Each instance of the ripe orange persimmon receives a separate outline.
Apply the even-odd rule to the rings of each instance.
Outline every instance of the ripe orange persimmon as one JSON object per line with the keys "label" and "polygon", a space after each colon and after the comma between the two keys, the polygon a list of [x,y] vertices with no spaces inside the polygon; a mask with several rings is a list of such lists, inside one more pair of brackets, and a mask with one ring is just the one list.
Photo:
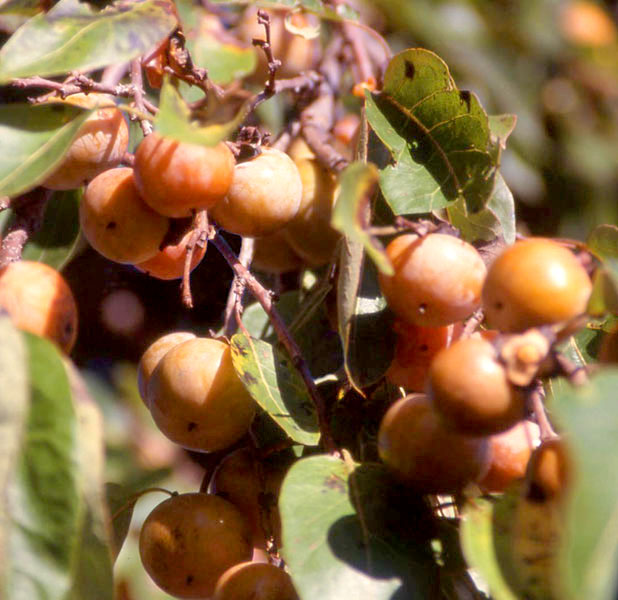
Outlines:
{"label": "ripe orange persimmon", "polygon": [[238,377],[233,367],[230,349],[226,343],[211,338],[195,338],[178,344],[165,354],[153,372],[146,386],[146,400],[155,422],[164,435],[174,442],[188,449],[207,452],[223,449],[240,439],[248,430],[255,413],[255,403]]}
{"label": "ripe orange persimmon", "polygon": [[397,335],[397,341],[394,358],[386,374],[386,378],[393,384],[402,387],[411,392],[420,392],[424,391],[430,364],[434,356],[442,349],[447,347],[453,335],[453,326],[435,327],[422,327],[409,324],[397,319],[393,325],[393,329]]}
{"label": "ripe orange persimmon", "polygon": [[283,235],[282,230],[270,235],[255,239],[254,244],[254,253],[252,266],[261,271],[268,273],[279,274],[300,269],[303,263],[300,257],[294,252]]}
{"label": "ripe orange persimmon", "polygon": [[298,169],[302,184],[302,194],[298,213],[282,230],[283,235],[296,254],[300,256],[307,265],[320,266],[330,261],[341,236],[331,225],[331,219],[337,192],[337,178],[320,164],[302,139],[297,139],[288,151]]}
{"label": "ripe orange persimmon", "polygon": [[552,438],[544,441],[533,453],[528,464],[527,478],[529,486],[528,497],[535,500],[541,501],[564,498],[572,482],[573,476],[573,467],[567,446],[561,438]]}
{"label": "ripe orange persimmon", "polygon": [[421,237],[410,233],[399,236],[388,244],[386,251],[395,271],[393,276],[379,275],[380,286],[387,302],[395,314],[404,320],[415,325],[436,327],[450,324],[465,319],[480,306],[482,286],[486,275],[486,268],[476,249],[465,241],[446,234],[431,234]]}
{"label": "ripe orange persimmon", "polygon": [[233,180],[226,197],[212,208],[211,214],[224,229],[241,236],[258,237],[272,234],[284,227],[297,215],[302,199],[302,181],[297,167],[287,154],[274,148],[263,147],[260,154],[250,160],[236,164],[234,171]]}
{"label": "ripe orange persimmon", "polygon": [[524,478],[530,457],[534,449],[539,444],[540,434],[538,424],[525,420],[519,422],[511,428],[501,433],[490,436],[489,441],[491,449],[491,460],[488,472],[479,482],[480,488],[488,492],[504,492],[513,481]]}
{"label": "ripe orange persimmon", "polygon": [[133,169],[129,168],[118,168],[105,171],[92,180],[87,187],[79,208],[81,228],[90,245],[101,254],[112,261],[128,264],[135,264],[149,259],[156,255],[170,225],[169,219],[155,212],[144,202],[135,185]]}
{"label": "ripe orange persimmon", "polygon": [[60,273],[45,263],[21,260],[7,265],[0,270],[0,307],[9,314],[16,327],[49,339],[57,344],[64,352],[69,353],[74,346],[77,336],[78,316],[76,303],[70,288]]}
{"label": "ripe orange persimmon", "polygon": [[195,338],[195,334],[188,332],[172,332],[161,337],[154,341],[146,350],[142,356],[138,365],[138,390],[143,401],[147,406],[146,394],[147,384],[156,367],[165,354],[174,347],[183,342]]}
{"label": "ripe orange persimmon", "polygon": [[[187,251],[187,247],[194,232],[188,230],[177,243],[172,242],[166,245],[153,257],[143,262],[134,265],[138,270],[142,271],[151,276],[163,280],[169,280],[181,278],[184,272],[185,259]],[[192,257],[190,269],[191,271],[197,267],[206,254],[207,245],[206,243],[201,247],[196,244]]]}
{"label": "ripe orange persimmon", "polygon": [[543,238],[529,238],[517,242],[503,251],[491,265],[482,292],[483,307],[489,326],[504,332],[521,332],[529,328],[566,321],[584,313],[592,290],[592,284],[586,271],[571,251],[554,241]]}
{"label": "ripe orange persimmon", "polygon": [[298,596],[295,590],[290,576],[282,569],[272,564],[255,562],[244,562],[230,568],[222,575],[217,583],[213,600],[298,600]]}
{"label": "ripe orange persimmon", "polygon": [[199,598],[210,597],[220,576],[230,567],[250,559],[252,550],[248,525],[239,511],[230,503],[216,496],[200,493],[189,493],[173,496],[159,504],[147,517],[140,532],[139,545],[140,557],[145,570],[160,588],[178,598]]}
{"label": "ripe orange persimmon", "polygon": [[176,218],[190,216],[193,210],[210,208],[222,199],[228,191],[234,171],[235,158],[225,143],[221,142],[213,147],[200,146],[176,141],[153,132],[142,140],[135,153],[135,178],[137,186],[146,203],[159,214]]}
{"label": "ripe orange persimmon", "polygon": [[461,435],[446,428],[434,410],[428,398],[420,394],[413,394],[398,401],[389,408],[380,425],[378,436],[378,449],[380,457],[399,479],[427,493],[453,493],[463,488],[466,484],[483,476],[488,467],[490,454],[488,442],[484,439]]}
{"label": "ripe orange persimmon", "polygon": [[129,133],[125,118],[110,97],[100,94],[76,94],[67,97],[64,102],[74,105],[89,108],[101,106],[90,115],[81,127],[61,163],[42,185],[54,190],[68,190],[80,187],[101,173],[121,163],[128,146]]}
{"label": "ripe orange persimmon", "polygon": [[447,426],[461,433],[472,435],[487,435],[500,432],[510,428],[524,417],[525,405],[525,394],[508,381],[505,369],[497,359],[497,354],[492,344],[481,338],[469,338],[455,341],[451,346],[440,351],[433,359],[429,370],[428,389],[435,408]]}

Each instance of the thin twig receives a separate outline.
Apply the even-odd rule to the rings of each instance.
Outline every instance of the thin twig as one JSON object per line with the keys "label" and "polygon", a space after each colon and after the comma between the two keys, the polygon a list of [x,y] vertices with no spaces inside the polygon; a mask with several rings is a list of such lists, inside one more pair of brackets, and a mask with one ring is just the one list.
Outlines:
{"label": "thin twig", "polygon": [[0,268],[12,262],[20,260],[25,245],[29,238],[39,230],[42,224],[46,204],[53,192],[47,189],[39,187],[19,197],[12,200],[11,207],[15,214],[15,220],[2,240],[0,251]]}
{"label": "thin twig", "polygon": [[477,329],[480,324],[484,318],[484,313],[482,309],[483,308],[479,308],[469,317],[465,324],[459,339],[465,339],[471,336]]}
{"label": "thin twig", "polygon": [[563,373],[573,385],[584,385],[588,380],[588,374],[586,368],[583,366],[577,365],[560,352],[554,351],[553,356],[558,366]]}
{"label": "thin twig", "polygon": [[206,210],[204,209],[197,212],[194,219],[193,230],[192,234],[186,248],[186,251],[181,289],[182,304],[189,309],[193,308],[193,301],[190,282],[190,277],[193,257],[196,246],[202,248],[207,244],[208,234],[208,218]]}
{"label": "thin twig", "polygon": [[254,276],[240,262],[226,241],[215,229],[211,228],[209,238],[221,253],[233,270],[236,276],[244,280],[247,287],[266,312],[279,340],[289,353],[293,363],[306,385],[316,410],[323,445],[326,450],[333,454],[338,454],[338,450],[331,433],[324,401],[315,383],[298,345],[289,332],[282,318],[274,306],[273,298],[270,292],[264,288]]}
{"label": "thin twig", "polygon": [[375,81],[374,69],[367,51],[366,43],[361,36],[361,30],[357,29],[354,25],[348,22],[342,22],[342,32],[345,38],[352,50],[358,70],[360,81],[367,82],[373,79]]}
{"label": "thin twig", "polygon": [[538,383],[530,392],[528,398],[529,404],[540,430],[540,437],[542,441],[558,437],[551,424],[547,415],[543,400],[545,395],[542,384]]}
{"label": "thin twig", "polygon": [[[241,322],[240,315],[241,317],[242,298],[245,288],[245,283],[243,279],[235,276],[229,291],[224,317],[224,336],[231,337],[234,333],[237,327]],[[254,238],[243,237],[239,254],[238,259],[245,268],[249,269],[253,258],[255,242]]]}
{"label": "thin twig", "polygon": [[[40,88],[53,90],[62,99],[75,94],[92,92],[106,94],[118,97],[133,98],[135,94],[134,86],[126,84],[109,85],[95,81],[81,74],[75,74],[65,82],[58,82],[40,77],[36,76],[27,78],[18,78],[12,80],[11,85],[20,89],[33,88]],[[144,98],[143,101],[144,108],[154,115],[158,110],[156,106]],[[50,94],[44,96],[29,98],[29,101],[34,104],[46,102],[50,100]]]}
{"label": "thin twig", "polygon": [[[133,88],[133,95],[136,108],[141,112],[145,112],[144,98],[143,77],[141,62],[139,59],[134,59],[131,63],[131,81]],[[154,130],[152,125],[148,120],[142,119],[138,120],[144,136],[149,135]]]}

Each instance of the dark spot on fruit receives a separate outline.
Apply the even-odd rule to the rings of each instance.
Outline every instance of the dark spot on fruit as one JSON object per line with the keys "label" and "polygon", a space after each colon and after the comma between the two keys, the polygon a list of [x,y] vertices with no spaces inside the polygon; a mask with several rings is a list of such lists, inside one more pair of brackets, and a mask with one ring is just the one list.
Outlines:
{"label": "dark spot on fruit", "polygon": [[428,350],[429,349],[427,344],[423,344],[419,346],[419,351],[423,352],[427,352]]}
{"label": "dark spot on fruit", "polygon": [[117,225],[117,223],[113,221],[111,221],[106,225],[106,229],[109,230],[115,229]]}
{"label": "dark spot on fruit", "polygon": [[193,422],[189,422],[187,426],[187,431],[191,432],[197,428],[197,423]]}
{"label": "dark spot on fruit", "polygon": [[527,495],[528,500],[537,503],[544,503],[547,499],[547,495],[543,488],[534,481],[530,483]]}
{"label": "dark spot on fruit", "polygon": [[469,91],[462,90],[459,94],[461,100],[466,103],[467,107],[467,111],[470,112],[471,106],[471,95]]}
{"label": "dark spot on fruit", "polygon": [[502,310],[504,307],[503,303],[499,301],[494,303],[494,308],[497,310]]}
{"label": "dark spot on fruit", "polygon": [[421,303],[418,308],[419,313],[421,314],[425,314],[427,310],[427,304],[425,303]]}
{"label": "dark spot on fruit", "polygon": [[409,61],[405,61],[405,77],[409,79],[413,79],[415,75],[415,67],[413,63]]}
{"label": "dark spot on fruit", "polygon": [[194,579],[193,575],[189,574],[186,578],[186,583],[187,585],[191,585],[193,583]]}

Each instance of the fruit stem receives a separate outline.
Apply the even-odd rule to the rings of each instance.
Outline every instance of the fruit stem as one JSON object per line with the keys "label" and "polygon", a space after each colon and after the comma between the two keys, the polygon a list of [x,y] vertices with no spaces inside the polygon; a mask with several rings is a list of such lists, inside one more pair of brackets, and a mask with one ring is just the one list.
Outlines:
{"label": "fruit stem", "polygon": [[186,251],[181,288],[182,292],[182,301],[184,306],[189,309],[193,308],[193,302],[190,281],[191,267],[193,256],[196,246],[202,247],[207,244],[208,234],[208,218],[206,210],[202,210],[197,212],[194,218],[192,235],[186,247]]}
{"label": "fruit stem", "polygon": [[539,382],[531,391],[529,395],[528,400],[540,430],[540,439],[542,441],[559,437],[553,428],[548,418],[543,400],[545,395],[542,384]]}
{"label": "fruit stem", "polygon": [[[142,67],[140,59],[134,59],[131,63],[131,81],[133,88],[133,95],[136,107],[140,112],[145,113],[146,109],[144,103],[144,93]],[[154,130],[152,125],[147,119],[139,119],[139,123],[144,136],[149,135]]]}
{"label": "fruit stem", "polygon": [[268,316],[279,340],[288,352],[295,367],[301,376],[307,388],[316,410],[322,443],[327,452],[338,455],[339,452],[331,433],[324,401],[316,385],[298,345],[290,333],[282,318],[274,306],[273,295],[265,288],[259,282],[241,262],[224,239],[215,228],[211,226],[209,238],[231,267],[238,278],[242,279],[251,293],[261,305]]}

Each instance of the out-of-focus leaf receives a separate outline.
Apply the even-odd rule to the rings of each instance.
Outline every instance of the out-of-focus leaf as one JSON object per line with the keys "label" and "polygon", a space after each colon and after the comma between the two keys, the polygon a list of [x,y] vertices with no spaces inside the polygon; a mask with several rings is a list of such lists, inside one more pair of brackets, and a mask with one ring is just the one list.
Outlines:
{"label": "out-of-focus leaf", "polygon": [[73,139],[91,112],[74,106],[56,104],[36,106],[16,104],[8,104],[0,107],[0,138],[2,142],[2,151],[0,155],[0,195],[15,196],[32,188],[43,181],[61,162]]}
{"label": "out-of-focus leaf", "polygon": [[37,0],[2,0],[0,3],[0,15],[14,16],[27,17],[31,17],[42,11],[40,2]]}
{"label": "out-of-focus leaf", "polygon": [[446,64],[434,53],[421,49],[410,49],[397,54],[390,62],[385,74],[382,93],[366,94],[367,115],[370,125],[391,152],[395,163],[382,171],[380,182],[383,194],[396,214],[411,214],[427,212],[443,207],[461,198],[470,212],[478,212],[487,204],[493,191],[499,158],[499,141],[491,139],[488,117],[473,93],[457,89]]}
{"label": "out-of-focus leaf", "polygon": [[211,125],[201,128],[190,121],[190,109],[166,76],[161,90],[159,110],[154,121],[155,128],[161,135],[169,137],[185,143],[207,146],[213,146],[225,139],[240,125],[245,115],[244,109],[240,110],[236,118],[228,123]]}
{"label": "out-of-focus leaf", "polygon": [[300,460],[293,465],[284,480],[279,501],[282,522],[283,544],[282,552],[291,572],[295,586],[301,598],[308,600],[312,599],[335,600],[341,598],[342,592],[351,597],[378,600],[391,600],[402,582],[393,571],[393,565],[387,558],[390,549],[371,536],[367,538],[350,501],[348,483],[349,472],[343,461],[329,456],[315,456]]}
{"label": "out-of-focus leaf", "polygon": [[565,432],[565,438],[572,455],[575,475],[568,506],[566,539],[561,556],[560,574],[571,599],[592,598],[596,600],[612,600],[616,597],[617,583],[616,563],[618,559],[618,408],[616,402],[616,391],[618,387],[618,370],[613,367],[598,373],[586,384],[580,387],[562,386],[557,394],[553,412]]}
{"label": "out-of-focus leaf", "polygon": [[357,162],[348,166],[341,175],[340,182],[340,189],[333,212],[331,223],[333,227],[339,231],[351,241],[361,244],[380,271],[388,275],[394,274],[392,266],[379,242],[370,236],[365,230],[369,223],[365,216],[366,210],[371,203],[370,192],[377,181],[378,173],[374,165]]}
{"label": "out-of-focus leaf", "polygon": [[236,40],[222,38],[218,33],[198,22],[197,27],[187,33],[187,46],[195,63],[199,66],[208,69],[208,78],[216,84],[224,85],[244,77],[255,70],[257,63],[256,49],[252,47],[242,47]]}
{"label": "out-of-focus leaf", "polygon": [[14,78],[36,75],[43,76],[59,75],[75,70],[86,71],[130,60],[146,52],[175,28],[177,23],[171,3],[161,0],[147,0],[120,6],[108,7],[100,11],[94,10],[88,3],[77,0],[60,0],[50,11],[35,16],[18,29],[0,51],[0,83],[5,83]]}
{"label": "out-of-focus leaf", "polygon": [[618,259],[614,259],[608,258],[599,266],[594,275],[593,280],[593,287],[587,308],[587,313],[593,316],[603,316],[607,311],[618,315]]}
{"label": "out-of-focus leaf", "polygon": [[[353,20],[358,19],[358,14],[354,9],[349,6],[342,4],[333,9],[331,4],[322,0],[259,0],[258,5],[266,9],[281,8],[301,8],[322,18],[335,21],[340,21],[344,19]],[[234,0],[234,4],[252,4],[256,0]],[[231,0],[213,0],[213,4],[227,4]]]}
{"label": "out-of-focus leaf", "polygon": [[489,586],[492,596],[496,600],[516,600],[519,598],[505,579],[497,558],[494,538],[501,533],[495,530],[493,520],[494,502],[482,499],[477,499],[467,505],[462,517],[460,532],[462,548],[468,565],[478,571]]}
{"label": "out-of-focus leaf", "polygon": [[618,226],[608,224],[604,224],[595,228],[590,234],[587,240],[587,245],[590,250],[602,260],[611,259],[618,259]]}
{"label": "out-of-focus leaf", "polygon": [[339,333],[344,352],[346,372],[351,382],[358,390],[379,380],[385,373],[392,360],[395,344],[395,335],[392,329],[392,316],[386,305],[379,286],[376,268],[372,262],[364,260],[363,245],[346,238],[341,245],[339,263],[338,295],[337,293]]}
{"label": "out-of-focus leaf", "polygon": [[286,433],[295,442],[306,445],[316,445],[319,440],[319,430],[314,407],[305,384],[288,356],[270,344],[241,334],[236,334],[231,341],[232,360],[237,373],[254,399]]}
{"label": "out-of-focus leaf", "polygon": [[43,262],[60,271],[72,257],[78,244],[80,230],[79,221],[79,204],[82,194],[81,189],[61,192],[55,192],[46,205],[41,229],[29,238],[22,253],[22,259]]}
{"label": "out-of-focus leaf", "polygon": [[457,201],[447,209],[452,224],[459,229],[463,238],[470,242],[478,240],[489,241],[496,237],[503,237],[507,244],[514,243],[516,235],[515,205],[513,195],[499,172],[496,178],[494,193],[484,209],[474,214],[467,213],[463,201]]}
{"label": "out-of-focus leaf", "polygon": [[[28,412],[29,402],[27,375],[27,358],[25,345],[22,336],[14,327],[6,314],[0,314],[0,446],[3,450],[0,454],[0,489],[7,490],[14,471],[25,420]],[[10,574],[9,519],[8,497],[4,492],[0,497],[0,597],[9,598],[7,585]]]}

